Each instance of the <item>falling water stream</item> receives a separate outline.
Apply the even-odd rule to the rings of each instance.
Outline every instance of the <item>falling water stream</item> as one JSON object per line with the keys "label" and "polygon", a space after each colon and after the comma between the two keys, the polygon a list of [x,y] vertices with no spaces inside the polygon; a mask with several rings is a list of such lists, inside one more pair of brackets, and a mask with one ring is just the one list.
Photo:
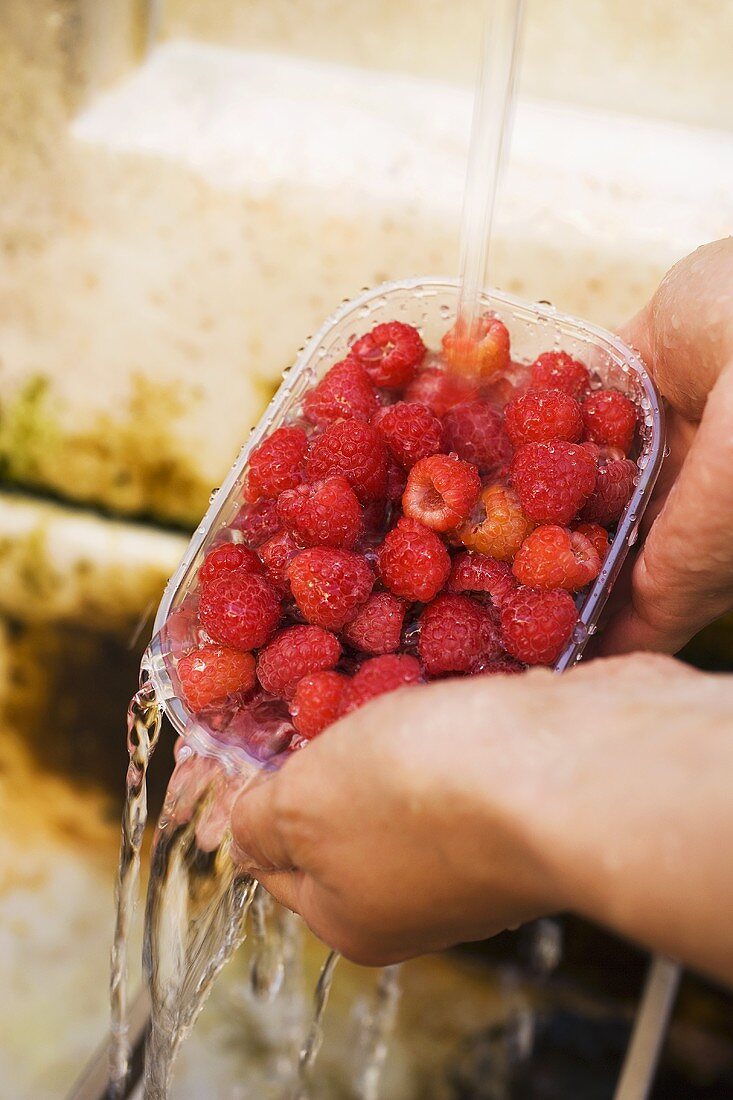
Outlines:
{"label": "falling water stream", "polygon": [[116,891],[116,916],[111,961],[110,988],[111,1018],[111,1033],[109,1057],[110,1077],[110,1100],[114,1100],[123,1095],[129,1064],[129,1044],[127,1026],[127,982],[129,929],[137,898],[141,848],[147,817],[147,771],[150,758],[156,746],[160,731],[162,714],[151,685],[147,684],[133,697],[128,710],[128,751],[129,755],[122,820],[122,831]]}

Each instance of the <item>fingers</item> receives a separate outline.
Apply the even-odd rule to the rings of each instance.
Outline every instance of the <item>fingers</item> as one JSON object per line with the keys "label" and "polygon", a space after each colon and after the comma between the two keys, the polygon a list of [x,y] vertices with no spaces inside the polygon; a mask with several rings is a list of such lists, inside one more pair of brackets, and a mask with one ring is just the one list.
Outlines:
{"label": "fingers", "polygon": [[283,825],[287,802],[287,780],[284,769],[240,793],[233,806],[231,820],[234,859],[258,878],[264,882],[263,872],[292,871],[296,865]]}
{"label": "fingers", "polygon": [[700,421],[708,397],[722,371],[733,361],[733,237],[702,246],[679,262],[667,273],[649,304],[621,331],[624,338],[636,348],[649,367],[662,394],[676,412],[688,421]]}
{"label": "fingers", "polygon": [[732,609],[733,598],[733,366],[722,373],[712,391],[698,431],[676,481],[649,532],[632,574],[632,604],[612,621],[602,641],[600,650],[606,654],[645,649],[674,653],[702,627]]}
{"label": "fingers", "polygon": [[632,573],[631,603],[612,620],[597,649],[605,655],[642,649],[674,653],[700,629],[733,607],[733,316],[733,237],[704,246],[677,264],[666,276],[650,303],[625,328],[623,336],[639,350],[671,408],[668,420],[668,441],[670,452],[641,531],[649,533]]}

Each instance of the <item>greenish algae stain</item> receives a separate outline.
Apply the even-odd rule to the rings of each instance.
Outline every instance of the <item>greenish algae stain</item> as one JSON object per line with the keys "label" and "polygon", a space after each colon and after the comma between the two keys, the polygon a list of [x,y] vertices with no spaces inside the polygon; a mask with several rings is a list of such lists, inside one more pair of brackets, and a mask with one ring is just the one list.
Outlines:
{"label": "greenish algae stain", "polygon": [[19,391],[0,405],[0,480],[6,484],[42,488],[61,497],[95,505],[129,516],[146,516],[186,526],[196,523],[206,506],[211,487],[197,473],[182,447],[183,432],[178,438],[171,427],[197,399],[193,393],[185,397],[178,386],[152,383],[138,374],[132,378],[129,399],[119,415],[101,414],[91,427],[77,431],[61,428],[56,400],[48,380],[40,374],[28,379]]}

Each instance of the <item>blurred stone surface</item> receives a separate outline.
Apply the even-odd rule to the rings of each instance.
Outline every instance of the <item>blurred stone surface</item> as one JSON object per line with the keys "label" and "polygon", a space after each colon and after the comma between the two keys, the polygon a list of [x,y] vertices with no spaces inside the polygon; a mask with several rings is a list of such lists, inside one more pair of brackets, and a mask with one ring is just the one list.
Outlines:
{"label": "blurred stone surface", "polygon": [[167,580],[177,565],[187,542],[184,536],[126,522],[109,519],[22,496],[0,495],[0,612],[22,622],[74,625],[129,640],[154,613]]}
{"label": "blurred stone surface", "polygon": [[[3,44],[23,94],[6,96],[0,111],[10,115],[0,148],[8,180],[0,221],[0,464],[6,480],[122,512],[190,525],[195,522],[298,348],[343,298],[390,277],[455,270],[458,217],[471,106],[469,89],[425,77],[175,41],[153,51],[145,67],[127,71],[106,93],[84,75],[83,54],[62,45],[92,25],[73,4],[47,10],[49,49],[36,52],[28,22]],[[492,279],[505,289],[613,325],[640,306],[667,265],[701,241],[728,231],[733,200],[722,182],[733,172],[732,136],[546,102],[521,104],[497,224]],[[372,14],[375,21],[390,19],[380,5]]]}
{"label": "blurred stone surface", "polygon": [[[671,4],[663,0],[584,0],[533,0],[525,5],[524,48],[521,87],[529,95],[709,125],[733,128],[733,104],[724,91],[729,85],[729,44],[733,30],[733,6],[713,0],[687,4]],[[189,36],[246,49],[257,48],[287,50],[295,54],[470,83],[474,77],[482,5],[474,0],[379,0],[298,0],[298,18],[293,18],[292,0],[220,0],[214,5],[192,0],[165,0],[160,27],[164,36]]]}

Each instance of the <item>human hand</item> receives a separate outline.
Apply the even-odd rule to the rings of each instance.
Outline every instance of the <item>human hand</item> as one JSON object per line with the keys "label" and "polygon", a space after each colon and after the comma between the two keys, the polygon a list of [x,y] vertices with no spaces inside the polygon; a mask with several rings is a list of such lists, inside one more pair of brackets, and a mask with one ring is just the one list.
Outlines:
{"label": "human hand", "polygon": [[600,640],[599,651],[607,654],[645,649],[675,653],[701,628],[733,608],[733,237],[704,246],[676,265],[665,277],[649,304],[626,326],[621,335],[641,353],[668,405],[668,441],[670,452],[642,526],[643,545],[633,567],[630,602],[612,620]]}
{"label": "human hand", "polygon": [[[232,817],[234,855],[280,902],[300,913],[318,936],[352,960],[368,965],[385,964],[465,940],[481,939],[555,907],[560,902],[544,879],[525,837],[522,802],[504,774],[518,772],[527,744],[520,748],[512,733],[533,708],[520,705],[523,694],[507,675],[494,682],[462,680],[405,689],[377,699],[329,729],[291,759],[279,770],[238,798]],[[534,683],[549,681],[552,673],[537,670],[527,677]],[[487,723],[487,690],[491,721]]]}
{"label": "human hand", "polygon": [[281,902],[301,914],[318,936],[351,959],[369,965],[386,964],[463,941],[485,937],[539,915],[567,909],[733,982],[733,927],[725,917],[733,905],[733,877],[728,872],[733,816],[729,779],[733,765],[733,741],[730,736],[733,678],[701,674],[671,659],[648,654],[592,661],[561,676],[539,669],[520,676],[486,676],[408,688],[373,701],[329,729],[273,775],[238,796],[232,815],[233,856]]}

